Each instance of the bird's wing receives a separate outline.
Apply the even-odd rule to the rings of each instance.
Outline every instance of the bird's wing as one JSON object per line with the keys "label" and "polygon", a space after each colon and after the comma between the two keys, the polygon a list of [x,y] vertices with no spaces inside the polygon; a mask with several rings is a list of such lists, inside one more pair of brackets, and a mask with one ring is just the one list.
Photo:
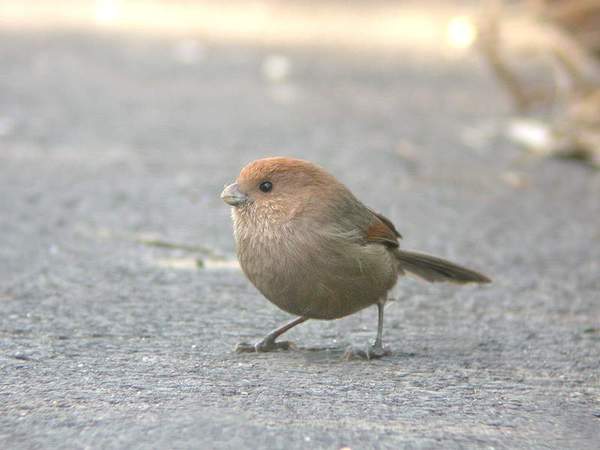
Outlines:
{"label": "bird's wing", "polygon": [[402,238],[401,234],[396,229],[392,222],[384,216],[369,209],[373,216],[373,219],[366,232],[368,242],[381,243],[389,247],[399,247],[398,239]]}

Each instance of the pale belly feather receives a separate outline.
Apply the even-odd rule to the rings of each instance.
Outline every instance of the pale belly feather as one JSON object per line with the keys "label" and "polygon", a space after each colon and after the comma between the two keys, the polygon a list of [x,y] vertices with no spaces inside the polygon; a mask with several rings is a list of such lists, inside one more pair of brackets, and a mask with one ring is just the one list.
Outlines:
{"label": "pale belly feather", "polygon": [[[310,240],[298,237],[274,243],[277,237],[264,235],[259,238],[251,240],[242,236],[238,240],[238,254],[242,268],[249,279],[267,299],[282,309],[295,315],[318,319],[333,319],[342,317],[374,304],[384,297],[394,285],[398,277],[398,262],[389,249],[379,244],[363,244],[349,240],[341,248],[338,240],[315,239],[312,235]],[[312,246],[306,245],[307,241],[320,243]],[[272,248],[286,249],[275,253]]]}

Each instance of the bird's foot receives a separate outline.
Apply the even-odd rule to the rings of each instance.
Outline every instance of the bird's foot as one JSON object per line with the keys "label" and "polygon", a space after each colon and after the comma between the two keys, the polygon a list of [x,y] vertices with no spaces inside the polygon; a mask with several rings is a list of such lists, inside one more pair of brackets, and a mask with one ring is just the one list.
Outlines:
{"label": "bird's foot", "polygon": [[234,350],[238,353],[247,353],[262,352],[285,351],[295,349],[296,347],[293,342],[287,341],[262,340],[255,344],[252,344],[243,342],[238,344]]}
{"label": "bird's foot", "polygon": [[365,360],[378,359],[391,354],[391,351],[387,348],[380,345],[370,345],[364,348],[352,346],[348,347],[343,356],[343,359],[348,361],[358,359]]}

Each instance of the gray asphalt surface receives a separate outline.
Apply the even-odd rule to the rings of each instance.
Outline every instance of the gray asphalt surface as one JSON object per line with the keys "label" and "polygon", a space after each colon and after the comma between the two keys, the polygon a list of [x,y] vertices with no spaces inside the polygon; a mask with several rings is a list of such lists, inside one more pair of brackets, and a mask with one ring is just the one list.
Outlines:
{"label": "gray asphalt surface", "polygon": [[[308,49],[258,49],[129,36],[3,32],[0,43],[0,448],[10,449],[49,448],[499,448],[597,449],[600,438],[600,174],[574,162],[526,157],[496,131],[511,109],[488,73],[477,61],[456,62],[373,52],[355,53]],[[252,158],[281,154],[302,157],[320,163],[344,181],[364,202],[391,218],[404,236],[403,246],[456,260],[488,274],[495,282],[485,287],[434,286],[410,279],[402,280],[394,303],[387,308],[385,339],[394,355],[378,361],[342,361],[347,344],[366,344],[377,328],[375,307],[336,322],[308,322],[288,333],[298,351],[241,356],[232,351],[238,341],[256,340],[289,317],[264,300],[229,262],[234,258],[228,209],[218,198],[221,188]],[[285,80],[273,83],[262,71],[274,52],[287,57],[292,69]]]}

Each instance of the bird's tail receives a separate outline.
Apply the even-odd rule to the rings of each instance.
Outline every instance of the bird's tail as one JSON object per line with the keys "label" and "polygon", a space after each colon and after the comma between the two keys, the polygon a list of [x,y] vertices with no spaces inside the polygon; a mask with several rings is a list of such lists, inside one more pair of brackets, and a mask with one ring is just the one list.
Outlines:
{"label": "bird's tail", "polygon": [[489,278],[482,274],[442,259],[424,254],[400,250],[397,250],[396,254],[401,264],[401,268],[422,278],[430,282],[452,282],[461,284],[473,282],[478,283],[488,283],[492,281]]}

